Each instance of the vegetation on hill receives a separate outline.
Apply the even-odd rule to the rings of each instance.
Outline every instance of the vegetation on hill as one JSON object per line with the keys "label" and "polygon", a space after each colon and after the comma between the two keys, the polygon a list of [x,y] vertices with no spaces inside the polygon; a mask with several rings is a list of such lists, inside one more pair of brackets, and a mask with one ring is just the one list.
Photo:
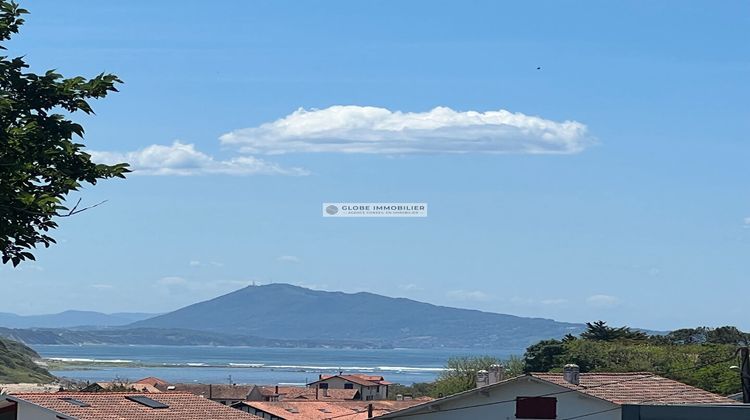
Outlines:
{"label": "vegetation on hill", "polygon": [[[531,318],[439,306],[402,298],[394,298],[368,293],[356,293],[352,294],[312,290],[287,284],[271,284],[260,286],[250,286],[210,300],[194,304],[166,314],[132,324],[131,328],[167,328],[200,330],[208,332],[289,340],[344,340],[365,342],[380,346],[419,348],[441,347],[464,348],[468,347],[515,353],[544,338],[561,337],[568,333],[578,333],[585,329],[583,325],[538,318]],[[320,322],[320,317],[310,317],[311,311],[325,315],[325,322]],[[353,319],[368,322],[352,322]]]}
{"label": "vegetation on hill", "polygon": [[[564,365],[570,363],[578,364],[582,372],[650,372],[722,395],[728,395],[741,391],[739,372],[730,366],[739,365],[736,354],[738,347],[750,345],[750,334],[731,326],[727,326],[713,329],[704,327],[676,330],[664,335],[651,335],[626,327],[609,327],[602,321],[587,324],[587,328],[580,336],[568,335],[559,340],[553,339],[543,340],[527,348],[523,359],[513,359],[502,362],[506,369],[506,378],[526,372],[561,372]],[[488,370],[489,365],[500,362],[494,357],[476,357],[451,359],[445,366],[447,370],[433,383],[420,383],[409,386],[396,386],[392,388],[392,399],[396,394],[439,397],[475,388],[476,373],[481,369]]]}
{"label": "vegetation on hill", "polygon": [[41,358],[34,350],[18,342],[2,338],[0,338],[0,383],[47,383],[56,379],[46,370],[35,363],[34,360]]}
{"label": "vegetation on hill", "polygon": [[581,372],[625,372],[644,371],[651,372],[713,392],[725,395],[741,391],[739,373],[729,367],[738,364],[736,353],[738,346],[746,346],[750,340],[750,335],[730,326],[713,329],[704,327],[677,330],[664,335],[647,335],[626,327],[616,328],[608,327],[603,321],[587,324],[587,330],[578,337],[567,336],[560,340],[544,340],[528,348],[524,358],[526,372],[560,371],[566,363],[575,363],[581,368]]}

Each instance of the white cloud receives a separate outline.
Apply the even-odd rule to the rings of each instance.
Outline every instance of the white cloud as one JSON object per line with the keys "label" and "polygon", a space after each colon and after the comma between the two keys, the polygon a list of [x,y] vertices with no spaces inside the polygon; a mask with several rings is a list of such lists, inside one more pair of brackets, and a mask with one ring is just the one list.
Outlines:
{"label": "white cloud", "polygon": [[411,283],[407,284],[402,284],[398,285],[398,288],[405,291],[419,291],[424,290],[424,288],[415,284]]}
{"label": "white cloud", "polygon": [[412,153],[505,153],[528,154],[569,154],[581,152],[591,143],[585,124],[574,121],[559,122],[504,110],[481,112],[473,111],[459,112],[446,107],[437,107],[427,112],[404,112],[375,107],[350,105],[308,110],[301,108],[286,117],[254,127],[236,130],[225,134],[219,138],[224,145],[235,145],[246,153],[275,154],[312,152],[405,154]]}
{"label": "white cloud", "polygon": [[188,283],[187,280],[181,277],[174,276],[170,276],[168,277],[164,277],[160,279],[159,279],[158,283],[161,285],[168,286],[180,285],[184,285]]}
{"label": "white cloud", "polygon": [[619,298],[610,295],[602,294],[593,295],[588,297],[586,301],[589,305],[597,307],[610,307],[617,306],[620,302]]}
{"label": "white cloud", "polygon": [[197,260],[192,260],[190,261],[189,261],[188,265],[192,267],[223,267],[224,265],[223,263],[215,261],[205,262],[204,262]]}
{"label": "white cloud", "polygon": [[197,150],[193,144],[186,144],[176,141],[171,145],[151,145],[139,150],[127,153],[99,151],[89,151],[94,161],[98,163],[111,164],[126,162],[130,164],[134,174],[147,175],[177,175],[181,176],[221,174],[226,175],[308,175],[307,171],[300,168],[283,168],[277,164],[250,156],[237,156],[224,160],[218,160],[207,154]]}
{"label": "white cloud", "polygon": [[745,217],[743,221],[743,226],[746,228],[750,228],[750,217]]}
{"label": "white cloud", "polygon": [[277,261],[281,262],[292,263],[300,263],[301,259],[299,257],[290,255],[283,255],[285,256],[281,256],[277,257]]}
{"label": "white cloud", "polygon": [[467,290],[455,290],[449,291],[445,294],[449,298],[462,301],[473,301],[482,302],[487,301],[491,299],[490,295],[482,291],[474,290],[473,291]]}
{"label": "white cloud", "polygon": [[114,288],[114,286],[110,284],[91,284],[91,287],[95,289],[104,290],[108,290]]}

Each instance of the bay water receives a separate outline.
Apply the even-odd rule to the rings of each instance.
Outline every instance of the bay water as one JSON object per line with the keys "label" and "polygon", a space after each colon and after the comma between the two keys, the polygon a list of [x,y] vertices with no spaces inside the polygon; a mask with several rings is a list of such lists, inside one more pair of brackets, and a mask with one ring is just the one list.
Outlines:
{"label": "bay water", "polygon": [[323,348],[267,348],[245,347],[191,346],[98,345],[32,345],[43,358],[75,363],[71,367],[51,372],[56,376],[85,381],[111,381],[115,379],[134,381],[147,376],[153,376],[172,382],[259,384],[291,384],[302,385],[316,380],[320,374],[353,373],[364,373],[382,375],[389,381],[406,385],[418,382],[429,382],[435,380],[450,357],[488,355],[506,359],[510,354],[488,350],[462,349],[358,349]]}

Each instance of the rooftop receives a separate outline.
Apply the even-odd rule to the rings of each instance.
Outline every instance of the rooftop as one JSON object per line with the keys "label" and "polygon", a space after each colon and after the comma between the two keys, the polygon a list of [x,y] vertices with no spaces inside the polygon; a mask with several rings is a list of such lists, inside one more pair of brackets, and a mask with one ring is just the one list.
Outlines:
{"label": "rooftop", "polygon": [[170,393],[148,394],[147,398],[164,407],[153,408],[128,398],[145,396],[139,393],[77,393],[61,392],[59,393],[26,393],[0,397],[0,407],[11,405],[11,401],[24,401],[54,411],[60,415],[81,420],[224,420],[259,420],[258,417],[223,405],[189,393]]}
{"label": "rooftop", "polygon": [[726,397],[709,392],[683,383],[646,372],[635,372],[633,373],[580,373],[579,385],[566,382],[561,373],[531,373],[530,375],[536,378],[618,404],[639,403],[662,404],[731,404],[737,402]]}
{"label": "rooftop", "polygon": [[175,384],[156,385],[158,389],[163,392],[185,392],[211,399],[230,400],[245,400],[249,393],[253,389],[253,385],[210,384],[188,383],[175,383]]}
{"label": "rooftop", "polygon": [[303,399],[306,400],[354,400],[358,395],[359,391],[354,389],[329,389],[325,391],[313,388],[293,386],[263,386],[259,388],[261,395],[268,396],[276,396],[283,400]]}
{"label": "rooftop", "polygon": [[368,419],[368,404],[372,403],[374,417],[407,408],[417,404],[422,401],[380,401],[324,401],[289,401],[267,402],[244,401],[234,405],[250,407],[251,409],[257,409],[286,420],[321,420],[334,418],[339,416],[349,420]]}
{"label": "rooftop", "polygon": [[392,383],[384,380],[382,376],[369,375],[361,374],[349,374],[345,375],[341,374],[342,375],[320,375],[319,380],[312,383],[313,384],[321,382],[329,379],[338,377],[357,384],[364,386],[368,386],[391,385]]}

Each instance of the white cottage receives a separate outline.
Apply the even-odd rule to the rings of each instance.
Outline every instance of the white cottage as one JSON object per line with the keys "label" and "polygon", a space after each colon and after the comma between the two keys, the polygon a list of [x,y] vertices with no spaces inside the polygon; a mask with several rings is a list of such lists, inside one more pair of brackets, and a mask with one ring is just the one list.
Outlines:
{"label": "white cottage", "polygon": [[672,380],[649,373],[580,373],[576,365],[567,365],[564,373],[533,373],[509,379],[384,415],[379,418],[385,419],[434,420],[479,419],[507,420],[516,419],[555,419],[562,420],[583,418],[587,420],[621,420],[621,405],[626,404],[732,404],[736,401]]}

